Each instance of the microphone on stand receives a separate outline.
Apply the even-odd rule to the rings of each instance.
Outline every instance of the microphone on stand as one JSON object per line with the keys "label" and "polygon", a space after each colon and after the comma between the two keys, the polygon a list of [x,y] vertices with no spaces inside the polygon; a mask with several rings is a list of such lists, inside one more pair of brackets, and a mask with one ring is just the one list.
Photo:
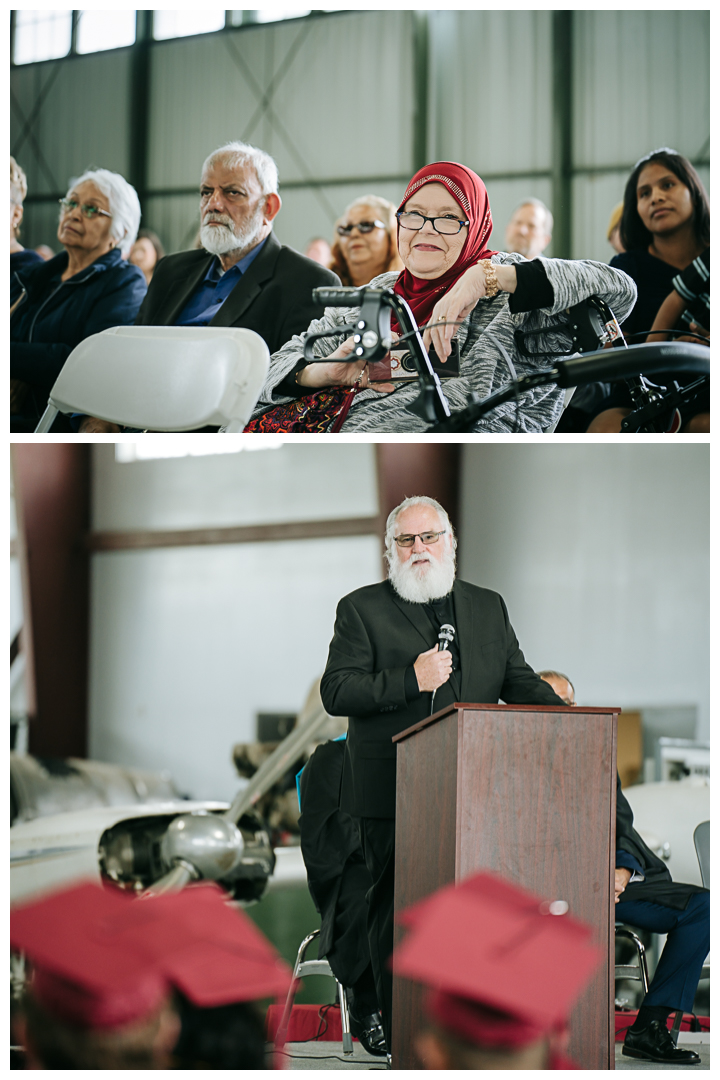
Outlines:
{"label": "microphone on stand", "polygon": [[[450,643],[454,641],[456,630],[451,624],[442,624],[438,633],[439,651],[446,651],[449,647]],[[430,706],[430,716],[433,713],[436,690],[433,689]]]}

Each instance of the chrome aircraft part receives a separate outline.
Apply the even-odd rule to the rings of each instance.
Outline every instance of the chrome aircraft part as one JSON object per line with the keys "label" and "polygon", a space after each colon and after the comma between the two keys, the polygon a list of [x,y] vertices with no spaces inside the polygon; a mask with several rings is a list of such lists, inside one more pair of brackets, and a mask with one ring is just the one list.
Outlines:
{"label": "chrome aircraft part", "polygon": [[161,841],[162,860],[168,868],[172,868],[179,862],[188,864],[196,870],[198,875],[209,880],[219,880],[232,871],[241,861],[244,847],[242,834],[235,824],[222,816],[211,815],[201,812],[177,817],[170,824]]}

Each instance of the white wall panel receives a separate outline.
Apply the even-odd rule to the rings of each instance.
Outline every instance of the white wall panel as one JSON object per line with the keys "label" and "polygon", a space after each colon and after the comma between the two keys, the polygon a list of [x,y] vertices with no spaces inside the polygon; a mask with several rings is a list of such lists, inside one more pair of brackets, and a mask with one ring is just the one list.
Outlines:
{"label": "white wall panel", "polygon": [[375,536],[343,539],[162,550],[95,555],[92,561],[90,757],[105,761],[169,771],[184,792],[200,798],[231,798],[241,784],[230,759],[233,743],[255,739],[255,714],[259,711],[299,712],[311,685],[324,669],[338,599],[351,590],[381,578],[380,543]]}
{"label": "white wall panel", "polygon": [[[412,110],[410,13],[403,12],[354,14],[253,27],[239,31],[165,43],[153,48],[150,183],[156,189],[198,184],[202,160],[218,145],[234,138],[260,145],[277,159],[281,181],[397,174],[409,168],[412,134],[409,118]],[[277,120],[262,106],[262,98],[269,88]]]}
{"label": "white wall panel", "polygon": [[431,14],[430,160],[457,160],[479,172],[505,172],[549,169],[551,161],[551,11],[444,11]]}
{"label": "white wall panel", "polygon": [[629,174],[624,172],[590,175],[584,174],[574,178],[572,188],[573,221],[572,226],[573,244],[572,257],[592,259],[608,263],[616,253],[606,238],[611,213],[616,205],[623,200],[625,186]]}
{"label": "white wall panel", "polygon": [[318,443],[285,445],[273,450],[243,451],[239,453],[116,463],[113,444],[105,443],[94,447],[92,479],[93,528],[102,530],[143,529],[173,529],[260,524],[288,521],[322,520],[375,515],[378,509],[374,443],[339,443],[329,452],[327,447]]}
{"label": "white wall panel", "polygon": [[709,97],[709,11],[647,11],[575,11],[574,16],[575,39],[574,116],[575,166],[633,164],[641,155],[661,146],[669,146],[690,158],[697,157],[710,136]]}
{"label": "white wall panel", "polygon": [[469,580],[502,593],[527,660],[535,669],[554,668],[566,672],[574,682],[580,704],[637,707],[697,706],[697,738],[709,737],[709,455],[707,445],[577,445],[571,446],[466,446],[463,459],[461,573]]}

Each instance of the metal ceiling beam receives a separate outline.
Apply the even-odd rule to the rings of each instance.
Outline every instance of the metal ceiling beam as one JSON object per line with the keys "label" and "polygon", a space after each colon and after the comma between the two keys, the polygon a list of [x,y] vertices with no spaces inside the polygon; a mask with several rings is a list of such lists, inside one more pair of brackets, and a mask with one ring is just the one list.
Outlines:
{"label": "metal ceiling beam", "polygon": [[553,124],[552,151],[552,211],[554,216],[553,253],[558,258],[570,258],[572,247],[572,138],[573,12],[569,10],[557,10],[552,12],[552,72],[553,76],[552,93]]}

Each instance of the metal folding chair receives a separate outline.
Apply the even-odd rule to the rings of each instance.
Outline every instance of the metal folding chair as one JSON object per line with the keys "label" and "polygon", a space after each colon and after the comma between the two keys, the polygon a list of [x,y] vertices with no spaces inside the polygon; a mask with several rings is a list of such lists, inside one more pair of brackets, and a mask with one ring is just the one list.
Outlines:
{"label": "metal folding chair", "polygon": [[344,986],[335,978],[327,959],[305,960],[305,955],[309,946],[321,934],[319,929],[306,937],[300,946],[293,972],[293,977],[276,1037],[275,1046],[281,1049],[287,1041],[287,1034],[295,995],[302,977],[310,975],[322,975],[332,978],[336,983],[341,1015],[343,1054],[353,1054],[352,1037],[350,1031],[349,1011]]}
{"label": "metal folding chair", "polygon": [[638,960],[637,964],[627,965],[615,964],[615,977],[640,981],[643,987],[643,995],[647,994],[649,987],[649,979],[645,946],[636,933],[623,924],[615,923],[615,937],[620,936],[630,941],[636,951]]}

